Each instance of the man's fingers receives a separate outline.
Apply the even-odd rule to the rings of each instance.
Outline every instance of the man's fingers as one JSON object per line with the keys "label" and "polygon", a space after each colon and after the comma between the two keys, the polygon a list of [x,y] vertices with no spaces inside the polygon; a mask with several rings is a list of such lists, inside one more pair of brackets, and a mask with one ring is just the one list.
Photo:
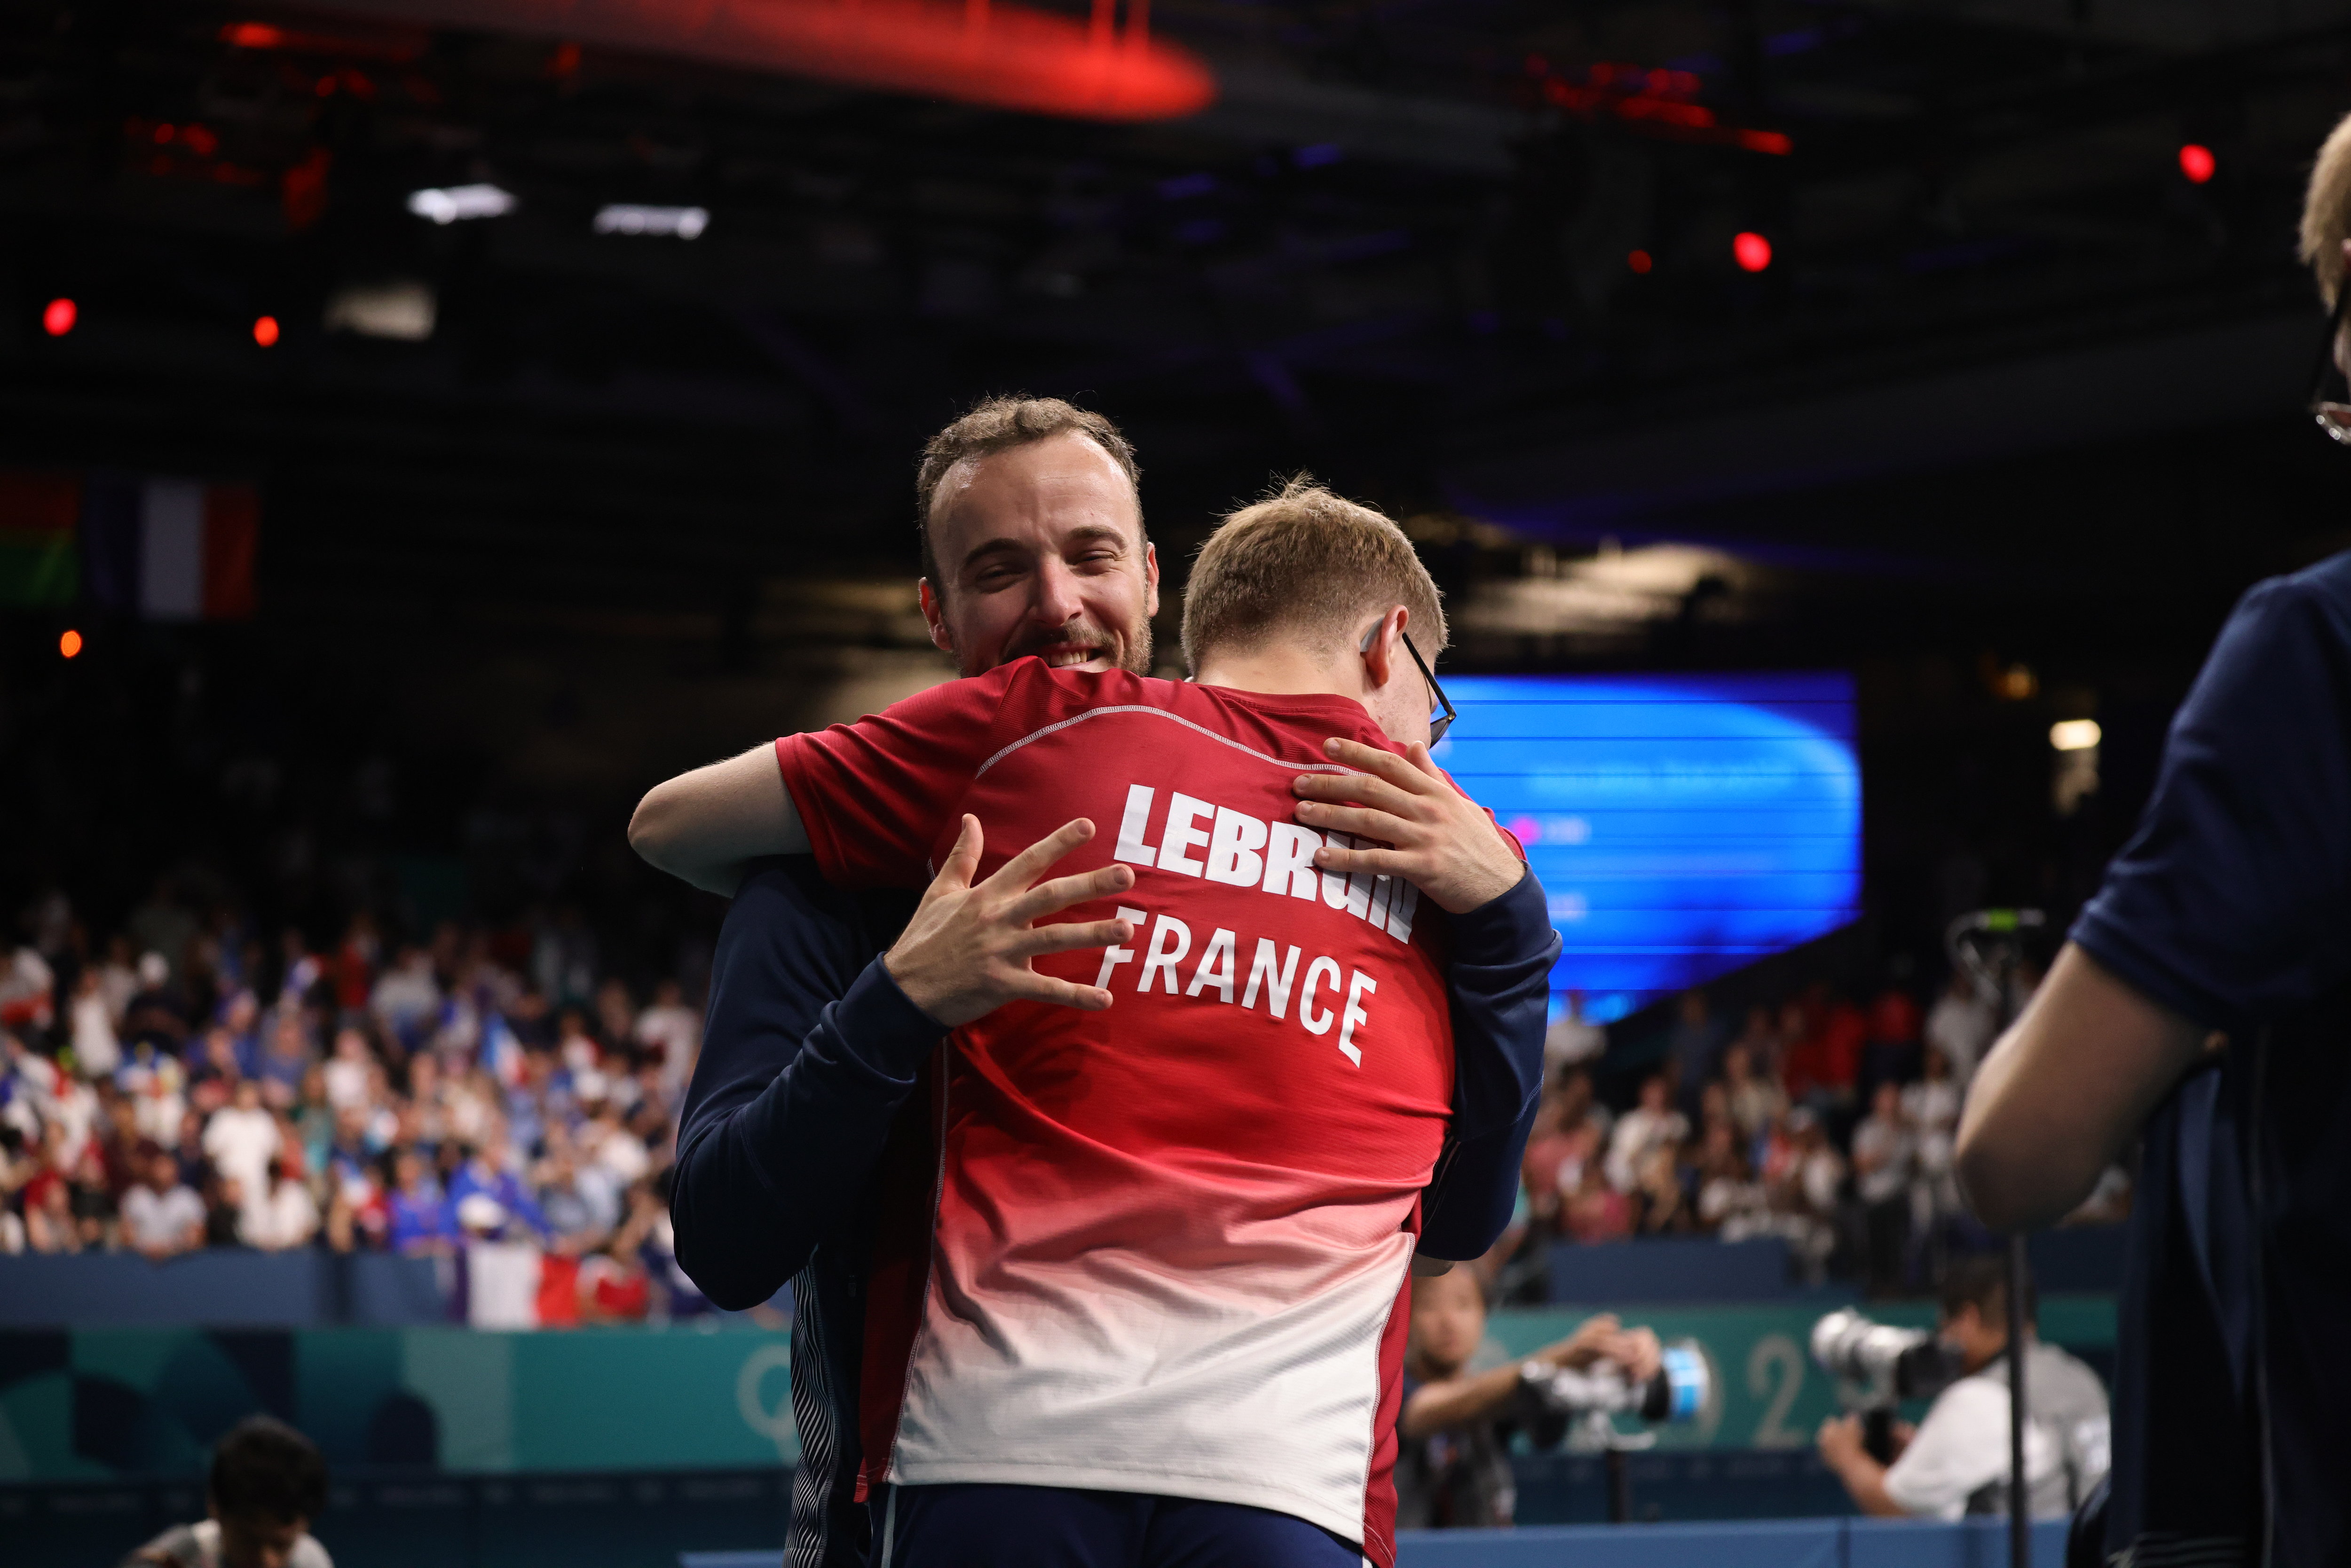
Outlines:
{"label": "man's fingers", "polygon": [[1114,895],[1130,888],[1134,881],[1134,869],[1128,864],[1117,863],[1092,871],[1040,883],[1008,904],[1007,918],[1024,924],[1090,900]]}
{"label": "man's fingers", "polygon": [[1297,813],[1299,821],[1322,831],[1340,831],[1359,837],[1395,842],[1400,837],[1408,841],[1422,836],[1422,825],[1391,813],[1360,807],[1346,807],[1311,802],[1302,803]]}
{"label": "man's fingers", "polygon": [[1316,852],[1312,861],[1317,868],[1335,874],[1363,873],[1412,878],[1415,868],[1405,853],[1391,850],[1351,850],[1327,847]]}
{"label": "man's fingers", "polygon": [[1380,776],[1365,773],[1338,775],[1303,774],[1293,781],[1293,793],[1302,800],[1371,806],[1403,816],[1418,816],[1426,809],[1420,804],[1426,796],[1399,787]]}
{"label": "man's fingers", "polygon": [[1091,1011],[1106,1009],[1112,1006],[1112,995],[1106,988],[1080,985],[1048,976],[1030,974],[1024,983],[1018,983],[1011,988],[1014,997]]}
{"label": "man's fingers", "polygon": [[1024,889],[1040,876],[1047,867],[1093,836],[1093,825],[1090,820],[1081,818],[1068,822],[1014,856],[987,881],[989,886],[1006,889]]}
{"label": "man's fingers", "polygon": [[1010,946],[1009,951],[1016,956],[1028,957],[1076,949],[1100,947],[1131,939],[1135,930],[1133,923],[1113,919],[1102,921],[1059,924],[1037,927],[1024,934]]}
{"label": "man's fingers", "polygon": [[979,862],[984,844],[984,833],[977,816],[967,813],[962,818],[957,838],[934,882],[933,889],[960,889],[968,886]]}
{"label": "man's fingers", "polygon": [[1411,794],[1427,793],[1427,775],[1405,756],[1336,737],[1325,742],[1325,752],[1332,759],[1376,776]]}

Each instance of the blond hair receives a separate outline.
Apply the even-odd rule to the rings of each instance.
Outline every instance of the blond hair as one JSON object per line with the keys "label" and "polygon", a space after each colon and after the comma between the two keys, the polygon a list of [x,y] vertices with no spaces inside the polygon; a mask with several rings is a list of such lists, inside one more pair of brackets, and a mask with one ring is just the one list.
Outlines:
{"label": "blond hair", "polygon": [[922,544],[922,573],[942,596],[946,589],[934,548],[931,521],[934,501],[948,472],[959,462],[1072,432],[1085,436],[1108,455],[1135,489],[1140,519],[1140,471],[1132,445],[1110,419],[1059,399],[1011,394],[986,398],[935,434],[925,447],[916,476],[917,520]]}
{"label": "blond hair", "polygon": [[2336,124],[2317,153],[2306,191],[2299,231],[2299,256],[2313,269],[2323,300],[2332,310],[2345,281],[2346,264],[2342,247],[2346,235],[2351,235],[2351,115]]}
{"label": "blond hair", "polygon": [[1265,499],[1234,512],[1221,523],[1199,551],[1186,586],[1182,631],[1184,656],[1195,672],[1209,649],[1250,650],[1277,633],[1301,641],[1334,643],[1357,635],[1366,619],[1400,604],[1408,610],[1416,646],[1432,661],[1448,640],[1439,591],[1400,527],[1381,513],[1341,497],[1301,474]]}

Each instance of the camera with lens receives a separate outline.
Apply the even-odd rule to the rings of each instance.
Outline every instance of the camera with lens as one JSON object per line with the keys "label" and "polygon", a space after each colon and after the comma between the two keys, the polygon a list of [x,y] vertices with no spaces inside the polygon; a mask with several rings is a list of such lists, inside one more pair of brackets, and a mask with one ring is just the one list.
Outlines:
{"label": "camera with lens", "polygon": [[1529,1362],[1520,1375],[1538,1410],[1530,1436],[1537,1448],[1547,1448],[1563,1439],[1571,1425],[1581,1424],[1601,1449],[1646,1447],[1656,1440],[1654,1432],[1630,1438],[1615,1430],[1612,1417],[1625,1413],[1651,1426],[1695,1421],[1712,1395],[1712,1375],[1708,1362],[1695,1342],[1682,1341],[1664,1345],[1658,1372],[1635,1383],[1616,1364],[1604,1360],[1580,1370]]}
{"label": "camera with lens", "polygon": [[1893,1410],[1903,1400],[1932,1398],[1963,1374],[1959,1354],[1928,1330],[1901,1328],[1876,1322],[1849,1307],[1826,1314],[1814,1324],[1809,1341],[1813,1360],[1838,1381],[1845,1405],[1864,1414],[1864,1447],[1881,1462],[1891,1462]]}

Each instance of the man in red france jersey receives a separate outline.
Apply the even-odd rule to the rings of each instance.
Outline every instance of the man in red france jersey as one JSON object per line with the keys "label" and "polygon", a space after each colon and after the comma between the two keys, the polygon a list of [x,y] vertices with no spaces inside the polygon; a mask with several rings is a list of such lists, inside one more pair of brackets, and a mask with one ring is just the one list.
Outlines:
{"label": "man in red france jersey", "polygon": [[[705,1071],[696,1075],[701,1108],[689,1106],[687,1135],[681,1140],[680,1254],[686,1259],[688,1238],[723,1224],[697,1250],[704,1280],[712,1269],[729,1276],[728,1292],[741,1300],[756,1300],[787,1274],[804,1269],[795,1362],[811,1376],[793,1385],[804,1432],[819,1433],[802,1459],[802,1498],[796,1497],[792,1562],[866,1562],[870,1547],[855,1544],[862,1521],[845,1508],[845,1471],[862,1471],[860,1495],[887,1496],[892,1516],[875,1521],[874,1537],[888,1537],[894,1522],[900,1530],[891,1561],[921,1561],[916,1548],[927,1538],[990,1536],[1029,1543],[1023,1563],[1049,1560],[1037,1554],[1034,1505],[1040,1499],[1094,1504],[1092,1522],[1155,1543],[1140,1560],[1155,1561],[1171,1548],[1168,1531],[1207,1529],[1229,1550],[1226,1561],[1302,1560],[1293,1543],[1260,1542],[1263,1551],[1252,1557],[1235,1532],[1236,1518],[1298,1526],[1304,1506],[1290,1515],[1219,1503],[1199,1502],[1186,1517],[1162,1511],[1155,1523],[1142,1519],[1136,1510],[1229,1493],[1155,1462],[1149,1444],[1113,1456],[1112,1474],[1091,1474],[1090,1492],[1057,1486],[1034,1459],[1027,1475],[1048,1485],[876,1488],[890,1474],[895,1427],[882,1432],[859,1462],[859,1407],[893,1418],[914,1365],[876,1364],[888,1360],[876,1347],[892,1342],[889,1325],[871,1321],[879,1310],[850,1309],[887,1296],[893,1277],[903,1290],[908,1282],[904,1247],[893,1257],[888,1237],[879,1237],[869,1266],[862,1246],[893,1206],[867,1197],[853,1203],[845,1220],[827,1228],[821,1216],[796,1211],[843,1188],[836,1172],[799,1153],[821,1142],[852,1165],[849,1187],[859,1185],[855,1169],[878,1167],[877,1188],[890,1186],[891,1173],[914,1172],[919,1209],[927,1214],[937,1158],[893,1145],[877,1163],[852,1136],[843,1138],[841,1124],[874,1124],[855,1104],[817,1117],[809,1111],[818,1089],[794,1087],[795,1060],[768,1049],[744,1051],[739,1087],[710,1071],[715,1053],[705,1047]],[[932,616],[935,637],[970,670],[1013,653],[1038,652],[1070,666],[1100,669],[1149,667],[1146,615],[1155,599],[1155,570],[1134,507],[1134,469],[1116,432],[1065,405],[1026,402],[985,405],[935,440],[920,485],[927,527],[925,608]],[[1291,758],[1316,770],[1301,792],[1364,802],[1323,826],[1361,831],[1396,847],[1384,852],[1347,851],[1337,841],[1314,849],[1303,868],[1294,862],[1307,843],[1287,815],[1287,800],[1255,819],[1293,897],[1309,888],[1331,890],[1341,902],[1321,908],[1370,934],[1368,916],[1376,912],[1384,919],[1378,940],[1396,943],[1399,932],[1408,939],[1416,902],[1402,877],[1416,880],[1436,903],[1474,912],[1459,926],[1464,938],[1451,970],[1453,1011],[1464,1039],[1484,1041],[1463,1054],[1465,1090],[1480,1060],[1510,1053],[1500,1043],[1530,1012],[1531,1040],[1539,1050],[1544,975],[1555,945],[1542,918],[1541,894],[1480,814],[1425,765],[1410,768],[1385,747],[1341,741],[1341,753],[1351,759],[1377,758],[1377,766],[1395,770],[1380,803],[1395,807],[1401,815],[1378,810],[1368,798],[1370,780],[1317,757]],[[1070,883],[1088,882],[1095,891],[1121,891],[1135,856],[1109,860],[1108,846],[1096,846],[1095,859],[1110,861],[1102,870],[1022,895],[1018,887],[991,895],[992,882],[970,887],[971,840],[966,839],[949,859],[925,911],[876,969],[887,968],[883,989],[900,992],[945,1023],[976,1019],[1009,995],[1098,1007],[1121,987],[1119,977],[1148,972],[1155,1000],[1168,998],[1171,977],[1181,973],[1198,1005],[1240,1007],[1263,1019],[1279,1007],[1283,1022],[1301,1036],[1329,1037],[1333,1058],[1355,1061],[1382,1026],[1392,1029],[1405,1016],[1401,1009],[1378,1024],[1384,1007],[1376,966],[1343,961],[1348,952],[1308,950],[1307,944],[1210,923],[1198,929],[1202,950],[1177,955],[1177,928],[1156,927],[1137,946],[1041,967],[1050,973],[1004,977],[1006,951],[1043,932],[960,948],[963,963],[925,962],[921,934],[933,949],[942,923],[1010,916],[1015,925],[1072,901],[1065,894]],[[645,802],[631,835],[654,862],[710,887],[731,888],[743,855],[784,848],[778,821],[790,813],[772,754],[767,748],[662,786]],[[1226,670],[1203,669],[1204,677],[1277,694],[1314,698],[1327,734],[1361,730],[1370,693],[1403,699],[1395,716],[1426,735],[1428,700],[1419,670],[1395,662],[1406,616],[1370,615],[1373,635],[1327,658],[1300,685],[1300,668],[1249,634],[1263,629],[1235,622],[1229,601],[1222,618],[1238,628]],[[1245,813],[1226,801],[1230,817],[1193,813],[1176,824],[1175,875],[1200,847],[1189,836],[1202,831],[1235,837],[1215,858],[1228,887],[1250,855],[1263,863],[1268,849],[1251,849],[1252,830],[1237,820]],[[1524,1125],[1512,1129],[1507,1109],[1487,1140],[1492,1151],[1469,1137],[1447,1156],[1447,1170],[1457,1174],[1485,1163],[1506,1174],[1513,1166]],[[1185,1268],[1186,1232],[1164,1221],[1142,1228],[1136,1255],[1179,1271]],[[1360,562],[1291,556],[1259,585],[1258,612],[1262,612],[1265,582],[1302,572],[1308,580],[1361,578]],[[1482,1211],[1455,1223],[1447,1257],[1474,1256],[1490,1240],[1493,1227]],[[1142,805],[1143,821],[1123,835],[1134,847],[1165,848],[1164,814],[1178,802]],[[834,1057],[852,1048],[857,1032],[842,1012],[841,1029],[833,1030],[833,1009],[808,1049],[817,1051],[821,1035]],[[1378,1490],[1364,1469],[1352,1482],[1359,1515],[1376,1515]],[[1037,852],[1077,841],[1064,831],[1023,856],[1022,885],[1043,863]],[[1216,1389],[1196,1389],[1180,1404],[1197,1421],[1224,1396]],[[820,1343],[801,1354],[802,1326],[815,1330],[820,1306],[838,1302]],[[726,998],[714,995],[711,1046],[720,1046],[728,1033]],[[1147,1475],[1158,1496],[1109,1490],[1115,1479]],[[1420,990],[1392,981],[1391,996],[1428,1009],[1426,985]],[[1419,1113],[1423,1131],[1442,1124],[1442,1095],[1432,1113],[1424,1094]],[[722,936],[722,955],[730,944],[747,945],[747,934],[737,931],[741,904]],[[1339,1534],[1375,1542],[1382,1534],[1368,1518]],[[1422,637],[1437,623],[1434,590],[1426,591]],[[814,1085],[841,1071],[831,1059],[814,1062],[819,1078],[802,1077]],[[873,1037],[889,1019],[871,1008],[860,1016]],[[787,925],[821,912],[789,904],[782,909]],[[1280,1105],[1281,1095],[1258,1095],[1258,1114]],[[955,1494],[964,1511],[938,1508],[942,1494]],[[1487,1207],[1483,1186],[1471,1183],[1474,1209]],[[1123,1375],[1149,1378],[1148,1357]],[[1279,1424],[1264,1434],[1278,1448],[1286,1442]],[[958,1563],[981,1560],[970,1549],[950,1554]],[[1013,764],[1008,759],[991,771],[1009,779]],[[900,1492],[910,1501],[905,1517],[895,1516]],[[701,1195],[692,1214],[684,1200],[691,1189]],[[1353,664],[1352,685],[1332,685]],[[1026,1512],[1005,1500],[1025,1497],[1032,1505]],[[1008,1443],[990,1437],[990,1452],[1008,1452]],[[1126,800],[1116,804],[1123,826],[1134,784]],[[1259,947],[1274,947],[1259,975]],[[906,1111],[919,1134],[927,1118]],[[843,1006],[857,1007],[864,980]],[[1245,1139],[1247,1118],[1229,1119]],[[1280,615],[1295,620],[1295,605],[1284,604]],[[1420,904],[1424,947],[1429,922]],[[1394,535],[1385,520],[1360,514]],[[921,1416],[935,1427],[941,1425],[935,1411]],[[1249,1484],[1280,1489],[1261,1476]],[[983,758],[965,761],[970,776]],[[1393,1071],[1394,1063],[1375,1063],[1374,1071]],[[1409,548],[1390,538],[1407,561]],[[1083,1198],[1083,1186],[1072,1186],[1073,1200]],[[1301,1437],[1288,1438],[1290,1449],[1301,1448]],[[1370,686],[1360,672],[1377,670]],[[968,961],[985,947],[985,963]],[[1117,1375],[1116,1358],[1102,1370]],[[1364,733],[1362,740],[1378,741],[1377,732]],[[1498,887],[1510,891],[1507,898],[1492,896]],[[1383,886],[1380,873],[1398,879]],[[857,1354],[861,1329],[865,1354]]]}

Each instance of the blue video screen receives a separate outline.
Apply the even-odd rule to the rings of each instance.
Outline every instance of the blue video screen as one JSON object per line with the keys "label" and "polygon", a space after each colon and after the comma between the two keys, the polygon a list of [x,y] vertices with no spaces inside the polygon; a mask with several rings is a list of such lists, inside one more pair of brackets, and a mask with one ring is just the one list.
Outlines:
{"label": "blue video screen", "polygon": [[1449,676],[1443,683],[1459,715],[1435,758],[1525,846],[1564,946],[1552,977],[1554,1018],[1567,990],[1582,991],[1587,1021],[1608,1022],[1654,999],[1824,934],[1860,916],[1862,800],[1853,678],[1843,672],[1771,674]]}

